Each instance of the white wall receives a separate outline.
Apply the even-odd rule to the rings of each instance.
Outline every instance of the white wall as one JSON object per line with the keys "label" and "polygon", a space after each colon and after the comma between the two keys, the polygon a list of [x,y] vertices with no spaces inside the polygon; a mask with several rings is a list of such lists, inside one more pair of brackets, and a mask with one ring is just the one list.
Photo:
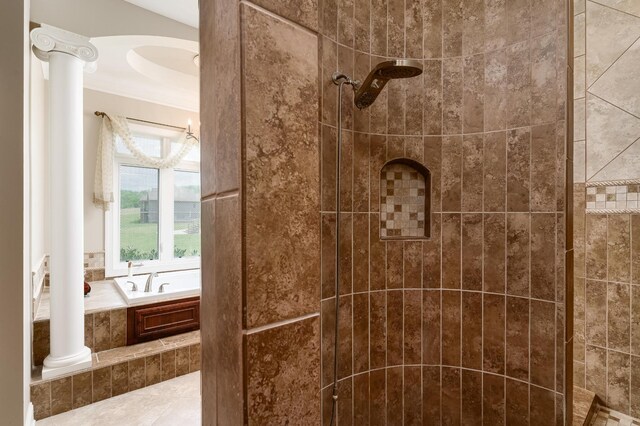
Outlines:
{"label": "white wall", "polygon": [[194,123],[198,123],[199,119],[198,113],[169,107],[92,90],[84,89],[84,184],[85,226],[85,252],[94,252],[104,250],[104,212],[93,205],[93,189],[98,135],[101,118],[95,116],[94,112],[99,111],[166,124],[181,126],[186,126],[187,121],[190,117]]}
{"label": "white wall", "polygon": [[44,23],[86,36],[91,37],[114,35],[155,35],[179,38],[196,41],[198,40],[198,30],[194,28],[143,9],[121,0],[31,0],[31,21],[38,23]]}
{"label": "white wall", "polygon": [[0,17],[0,95],[0,127],[2,131],[2,154],[0,158],[0,198],[3,204],[0,210],[0,233],[2,240],[0,247],[0,337],[0,401],[1,424],[24,425],[29,417],[30,347],[28,343],[30,336],[30,288],[28,281],[29,242],[28,237],[28,198],[25,194],[28,177],[25,172],[27,165],[28,145],[25,141],[29,131],[28,122],[29,84],[28,26],[29,6],[24,0],[13,0],[9,2],[3,2]]}

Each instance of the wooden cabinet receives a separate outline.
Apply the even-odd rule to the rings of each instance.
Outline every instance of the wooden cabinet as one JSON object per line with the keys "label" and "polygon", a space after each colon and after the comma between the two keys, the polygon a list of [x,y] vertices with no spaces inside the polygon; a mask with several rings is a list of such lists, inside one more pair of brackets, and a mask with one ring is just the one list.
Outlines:
{"label": "wooden cabinet", "polygon": [[173,335],[195,330],[200,329],[200,297],[177,300],[127,308],[127,345],[135,344],[147,341],[154,340]]}

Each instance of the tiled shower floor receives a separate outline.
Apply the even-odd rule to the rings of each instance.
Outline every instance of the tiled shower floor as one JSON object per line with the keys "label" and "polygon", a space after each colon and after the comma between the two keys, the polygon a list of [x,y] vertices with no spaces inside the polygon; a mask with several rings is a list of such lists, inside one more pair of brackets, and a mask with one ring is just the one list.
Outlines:
{"label": "tiled shower floor", "polygon": [[154,426],[197,425],[201,424],[200,372],[195,372],[114,397],[38,421],[36,426],[138,426],[143,425]]}

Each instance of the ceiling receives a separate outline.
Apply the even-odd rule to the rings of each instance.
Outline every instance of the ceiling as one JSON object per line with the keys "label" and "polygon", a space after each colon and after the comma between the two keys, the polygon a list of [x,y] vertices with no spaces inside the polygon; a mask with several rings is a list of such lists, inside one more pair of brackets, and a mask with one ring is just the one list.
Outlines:
{"label": "ceiling", "polygon": [[129,3],[174,20],[195,28],[198,28],[199,22],[199,17],[198,0],[124,0]]}

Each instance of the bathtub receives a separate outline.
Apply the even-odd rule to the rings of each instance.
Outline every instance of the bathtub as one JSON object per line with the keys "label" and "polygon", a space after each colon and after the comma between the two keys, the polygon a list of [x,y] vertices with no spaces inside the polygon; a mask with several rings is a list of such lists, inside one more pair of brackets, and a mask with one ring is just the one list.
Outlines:
{"label": "bathtub", "polygon": [[[162,273],[153,279],[151,292],[144,292],[145,285],[149,274],[139,275],[131,277],[122,277],[113,279],[116,287],[128,306],[133,306],[191,297],[200,296],[201,288],[201,277],[199,268],[194,270]],[[164,293],[159,293],[158,291],[161,284],[170,283],[164,287]],[[127,281],[132,281],[136,283],[137,287],[137,291],[132,291],[132,284]]]}

